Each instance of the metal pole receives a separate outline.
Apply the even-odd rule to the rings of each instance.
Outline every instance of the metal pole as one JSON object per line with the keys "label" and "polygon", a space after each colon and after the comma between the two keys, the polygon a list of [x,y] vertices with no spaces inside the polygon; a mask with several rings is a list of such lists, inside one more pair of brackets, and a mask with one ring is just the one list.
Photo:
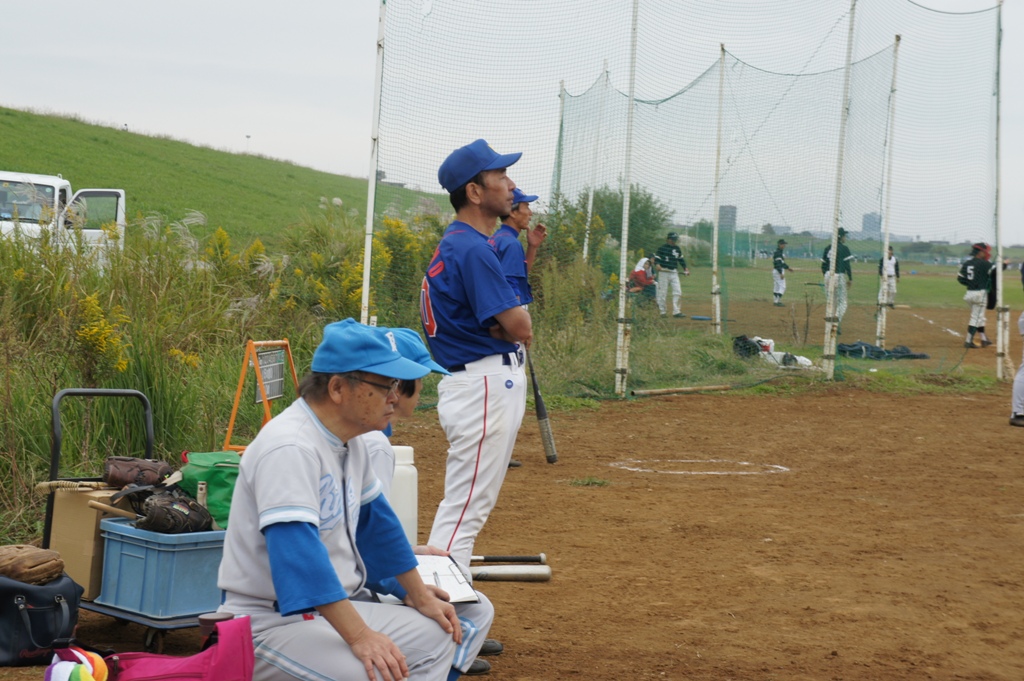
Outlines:
{"label": "metal pole", "polygon": [[851,4],[843,88],[841,117],[837,158],[834,206],[828,277],[828,284],[826,290],[826,306],[825,331],[823,347],[823,368],[828,380],[834,380],[836,343],[839,321],[836,315],[836,304],[835,297],[838,232],[840,225],[840,213],[846,129],[849,111],[849,88],[854,30],[855,9],[857,0],[851,0]]}
{"label": "metal pole", "polygon": [[1001,116],[1001,75],[1002,11],[1003,1],[999,0],[997,14],[997,43],[995,88],[996,110],[995,151],[995,197],[994,216],[997,251],[997,272],[996,276],[997,294],[996,308],[997,312],[997,380],[1008,380],[1013,374],[1012,362],[1008,356],[1009,342],[1009,307],[1004,305],[1003,241],[1001,231],[1000,208],[1000,138]]}
{"label": "metal pole", "polygon": [[722,331],[721,308],[721,289],[718,281],[719,265],[718,246],[721,211],[719,196],[720,167],[723,99],[725,64],[725,51],[724,42],[720,46],[720,54],[718,106],[718,119],[715,168],[714,199],[715,208],[712,241],[712,291],[713,327],[715,335],[720,335]]}
{"label": "metal pole", "polygon": [[372,247],[378,162],[379,124],[384,50],[384,40],[386,13],[386,2],[382,0],[380,4],[376,59],[376,71],[371,124],[371,146],[369,170],[366,213],[360,322],[366,324],[369,318],[369,302]]}
{"label": "metal pole", "polygon": [[594,142],[590,181],[589,186],[587,212],[583,248],[583,259],[585,263],[588,259],[590,229],[592,221],[594,196],[602,130],[603,114],[609,83],[607,61],[605,61],[603,74],[604,86],[599,106],[599,113]]}
{"label": "metal pole", "polygon": [[[893,53],[893,70],[890,94],[887,163],[884,206],[882,219],[883,225],[882,263],[888,258],[888,249],[890,241],[890,215],[893,147],[897,76],[898,53],[901,37],[898,33],[895,37]],[[876,331],[876,345],[884,349],[887,320],[887,307],[883,305],[881,292],[887,285],[885,270],[883,265],[880,280],[879,302],[878,309]]]}
{"label": "metal pole", "polygon": [[556,155],[556,166],[553,174],[552,185],[552,197],[559,197],[561,194],[561,177],[563,161],[562,159],[564,136],[564,112],[565,94],[564,80],[560,80],[559,103],[559,120],[558,137]]}
{"label": "metal pole", "polygon": [[629,86],[624,178],[622,227],[620,247],[620,267],[617,341],[615,377],[616,394],[621,397],[625,397],[628,368],[628,352],[630,325],[626,317],[627,268],[630,196],[631,188],[631,161],[634,108],[638,7],[639,0],[633,0],[631,31],[631,46],[629,76]]}

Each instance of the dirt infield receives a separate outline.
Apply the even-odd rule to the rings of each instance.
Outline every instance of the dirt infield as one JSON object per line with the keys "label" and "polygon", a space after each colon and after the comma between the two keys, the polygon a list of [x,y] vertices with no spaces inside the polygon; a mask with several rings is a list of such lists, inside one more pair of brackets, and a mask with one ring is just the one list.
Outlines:
{"label": "dirt infield", "polygon": [[[1009,385],[985,395],[898,397],[833,386],[798,396],[747,396],[725,393],[603,403],[599,409],[552,414],[561,462],[545,464],[535,420],[528,413],[516,451],[524,466],[509,471],[500,502],[477,543],[477,554],[548,554],[554,577],[549,583],[479,583],[499,610],[492,635],[504,641],[507,652],[493,659],[491,678],[508,680],[573,679],[803,680],[956,679],[1019,681],[1024,675],[1024,431],[1007,426]],[[401,428],[396,441],[414,445],[420,476],[421,537],[441,493],[445,444],[433,411],[425,411]],[[144,629],[85,612],[79,634],[84,641],[123,650],[140,650]],[[167,652],[193,653],[198,642],[195,629],[168,633]],[[42,678],[36,670],[0,670],[0,678]],[[608,482],[603,487],[572,484],[587,478]]]}

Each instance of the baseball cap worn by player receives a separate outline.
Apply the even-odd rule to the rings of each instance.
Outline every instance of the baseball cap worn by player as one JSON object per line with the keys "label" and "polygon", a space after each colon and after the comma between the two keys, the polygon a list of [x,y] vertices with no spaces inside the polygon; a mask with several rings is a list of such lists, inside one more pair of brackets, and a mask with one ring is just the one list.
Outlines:
{"label": "baseball cap worn by player", "polygon": [[669,240],[678,240],[678,234],[675,232],[669,232],[667,235],[666,239]]}
{"label": "baseball cap worn by player", "polygon": [[[389,330],[393,333],[400,354],[405,358],[410,360],[433,372],[450,376],[450,372],[432,360],[428,350],[423,343],[418,333],[411,329],[405,328],[394,328]],[[381,326],[382,331],[388,331]]]}
{"label": "baseball cap worn by player", "polygon": [[513,198],[512,203],[513,207],[520,203],[530,203],[535,201],[540,197],[537,195],[527,195],[517,187],[513,189]]}
{"label": "baseball cap worn by player", "polygon": [[430,370],[420,364],[406,358],[399,352],[397,340],[393,333],[383,333],[374,328],[358,323],[352,317],[342,321],[329,324],[325,327],[323,340],[314,352],[311,370],[318,373],[341,373],[361,371],[404,380],[413,380],[424,377]]}
{"label": "baseball cap worn by player", "polygon": [[847,236],[848,232],[844,228],[840,227],[838,230],[838,237],[841,238]]}
{"label": "baseball cap worn by player", "polygon": [[518,161],[523,152],[508,154],[497,154],[484,139],[479,139],[452,152],[441,165],[438,172],[438,180],[442,187],[451,194],[465,185],[478,173],[489,170],[497,170],[511,166]]}
{"label": "baseball cap worn by player", "polygon": [[787,241],[783,239],[779,239],[777,242],[777,245],[788,245],[788,243]]}

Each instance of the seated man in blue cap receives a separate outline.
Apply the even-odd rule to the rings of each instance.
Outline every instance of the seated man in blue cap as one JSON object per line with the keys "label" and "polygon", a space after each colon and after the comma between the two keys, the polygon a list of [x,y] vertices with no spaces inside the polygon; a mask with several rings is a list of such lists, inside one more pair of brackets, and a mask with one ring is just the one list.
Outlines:
{"label": "seated man in blue cap", "polygon": [[[420,378],[430,370],[400,355],[395,338],[348,319],[328,325],[313,356],[311,372],[299,382],[300,397],[264,427],[243,454],[232,502],[232,521],[226,535],[218,583],[224,594],[223,611],[250,616],[256,655],[254,681],[277,679],[415,679],[446,680],[462,633],[454,608],[433,585],[425,585],[416,570],[417,562],[396,515],[385,498],[358,435],[386,427],[397,400],[398,382]],[[401,586],[406,607],[376,603],[366,585],[395,577]]]}

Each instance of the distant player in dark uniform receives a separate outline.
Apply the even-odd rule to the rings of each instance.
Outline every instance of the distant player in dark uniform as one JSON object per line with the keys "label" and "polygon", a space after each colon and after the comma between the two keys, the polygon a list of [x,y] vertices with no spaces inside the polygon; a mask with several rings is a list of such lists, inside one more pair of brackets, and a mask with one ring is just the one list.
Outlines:
{"label": "distant player in dark uniform", "polygon": [[777,248],[773,255],[773,284],[774,306],[783,306],[781,300],[786,290],[785,271],[793,269],[786,263],[784,252],[787,242],[783,239],[779,239],[777,243]]}
{"label": "distant player in dark uniform", "polygon": [[686,317],[681,312],[680,303],[681,289],[678,271],[680,267],[686,276],[690,274],[684,257],[677,244],[678,240],[678,234],[674,232],[668,232],[665,243],[660,245],[656,251],[654,258],[655,266],[657,273],[657,302],[661,315],[665,316],[667,312],[666,308],[667,298],[670,288],[672,293],[673,316],[677,318]]}
{"label": "distant player in dark uniform", "polygon": [[995,275],[995,266],[991,261],[991,250],[989,245],[983,242],[972,244],[970,259],[962,264],[957,277],[957,281],[968,288],[963,299],[970,305],[971,312],[965,344],[966,349],[979,347],[975,340],[975,335],[980,334],[980,347],[987,347],[992,344],[985,332],[986,318],[985,313],[989,290],[994,283]]}
{"label": "distant player in dark uniform", "polygon": [[[837,259],[835,268],[835,272],[837,277],[835,289],[836,293],[836,315],[841,323],[848,306],[847,288],[852,285],[852,268],[851,263],[854,257],[845,242],[847,231],[840,226],[838,233]],[[829,281],[831,243],[824,250],[821,262],[821,270],[825,278],[826,291]]]}
{"label": "distant player in dark uniform", "polygon": [[482,139],[453,151],[438,169],[438,180],[448,193],[457,218],[447,228],[428,267],[421,289],[421,320],[434,360],[451,372],[438,385],[438,417],[449,442],[444,497],[438,507],[427,544],[446,550],[468,571],[475,540],[497,501],[525,409],[526,385],[521,348],[532,340],[531,318],[507,280],[493,247],[488,242],[499,216],[511,214],[514,184],[505,172],[522,154],[498,154]]}

